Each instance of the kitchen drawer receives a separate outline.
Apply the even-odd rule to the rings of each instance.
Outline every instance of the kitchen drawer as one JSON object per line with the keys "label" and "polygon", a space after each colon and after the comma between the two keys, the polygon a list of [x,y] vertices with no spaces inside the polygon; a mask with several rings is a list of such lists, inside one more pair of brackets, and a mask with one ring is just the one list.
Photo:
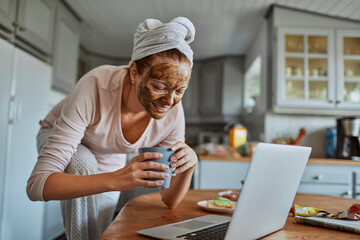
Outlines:
{"label": "kitchen drawer", "polygon": [[351,186],[349,185],[344,185],[324,184],[315,184],[302,183],[299,187],[297,192],[300,193],[318,194],[336,196],[342,197],[351,198]]}
{"label": "kitchen drawer", "polygon": [[308,183],[318,183],[341,184],[351,184],[352,172],[356,172],[357,177],[356,177],[358,185],[360,182],[360,174],[359,167],[351,167],[341,166],[331,165],[333,166],[327,165],[308,165],[305,170],[302,178],[301,182]]}

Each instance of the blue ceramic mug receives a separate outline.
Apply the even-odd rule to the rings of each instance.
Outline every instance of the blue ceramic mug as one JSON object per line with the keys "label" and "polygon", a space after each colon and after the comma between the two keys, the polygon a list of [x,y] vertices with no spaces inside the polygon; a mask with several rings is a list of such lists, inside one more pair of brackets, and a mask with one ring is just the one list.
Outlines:
{"label": "blue ceramic mug", "polygon": [[144,161],[153,161],[165,164],[169,166],[169,169],[166,171],[164,171],[152,169],[150,170],[158,172],[163,172],[168,174],[168,178],[164,179],[150,178],[145,179],[148,180],[154,180],[152,181],[159,180],[163,180],[164,182],[163,184],[158,187],[169,188],[171,180],[172,172],[173,169],[170,166],[171,163],[170,158],[175,152],[169,148],[161,147],[143,147],[138,149],[139,153],[140,154],[146,152],[157,152],[162,153],[163,157],[159,159],[148,159]]}

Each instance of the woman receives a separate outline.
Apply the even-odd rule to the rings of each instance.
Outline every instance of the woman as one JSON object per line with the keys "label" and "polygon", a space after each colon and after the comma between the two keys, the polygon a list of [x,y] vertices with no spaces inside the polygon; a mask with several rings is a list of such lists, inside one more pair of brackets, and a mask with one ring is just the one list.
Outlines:
{"label": "woman", "polygon": [[148,19],[139,25],[135,34],[133,54],[129,66],[101,66],[91,71],[82,77],[72,92],[49,113],[44,120],[40,122],[41,126],[38,136],[38,148],[40,152],[38,160],[28,181],[27,192],[30,199],[36,201],[60,200],[66,235],[67,239],[97,239],[111,222],[120,191],[132,189],[139,186],[152,187],[160,186],[164,181],[143,180],[147,178],[158,178],[163,179],[167,177],[165,173],[145,170],[151,169],[166,170],[166,165],[153,162],[143,162],[147,159],[161,158],[161,153],[144,153],[136,156],[125,166],[125,154],[137,152],[137,148],[152,146],[170,147],[177,152],[171,158],[171,167],[175,168],[170,187],[160,191],[162,201],[170,208],[176,207],[183,198],[189,187],[193,171],[198,161],[195,152],[184,143],[184,113],[180,102],[189,82],[191,71],[193,53],[188,44],[193,41],[195,32],[194,26],[187,18],[179,17],[165,24],[155,19]]}

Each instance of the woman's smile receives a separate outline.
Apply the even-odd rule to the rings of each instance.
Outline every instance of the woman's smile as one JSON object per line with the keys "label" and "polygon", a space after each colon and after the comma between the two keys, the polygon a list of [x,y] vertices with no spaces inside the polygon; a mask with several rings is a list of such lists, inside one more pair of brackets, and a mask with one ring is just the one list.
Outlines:
{"label": "woman's smile", "polygon": [[167,106],[160,105],[153,102],[152,103],[153,107],[154,106],[155,111],[156,111],[160,113],[166,113],[170,108],[171,107],[167,105]]}

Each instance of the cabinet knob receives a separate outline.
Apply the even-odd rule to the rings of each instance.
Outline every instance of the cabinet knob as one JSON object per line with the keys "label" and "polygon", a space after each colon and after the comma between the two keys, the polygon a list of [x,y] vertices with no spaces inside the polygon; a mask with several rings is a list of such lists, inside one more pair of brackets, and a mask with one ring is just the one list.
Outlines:
{"label": "cabinet knob", "polygon": [[12,22],[12,24],[15,28],[19,27],[19,23],[15,21],[16,22]]}
{"label": "cabinet knob", "polygon": [[19,30],[22,31],[26,31],[26,27],[21,25],[20,24]]}
{"label": "cabinet knob", "polygon": [[346,197],[351,198],[352,196],[352,191],[350,190],[341,194],[342,197]]}
{"label": "cabinet knob", "polygon": [[312,179],[317,180],[322,180],[323,178],[323,176],[321,175],[317,175]]}

